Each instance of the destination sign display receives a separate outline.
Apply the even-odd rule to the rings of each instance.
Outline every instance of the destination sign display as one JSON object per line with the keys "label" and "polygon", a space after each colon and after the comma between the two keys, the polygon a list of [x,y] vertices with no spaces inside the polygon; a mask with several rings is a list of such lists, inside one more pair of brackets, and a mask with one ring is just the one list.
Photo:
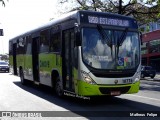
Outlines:
{"label": "destination sign display", "polygon": [[96,24],[107,25],[112,26],[127,27],[135,29],[138,29],[138,26],[136,20],[130,17],[120,15],[116,14],[109,13],[95,12],[81,12],[80,15],[80,20],[81,24]]}
{"label": "destination sign display", "polygon": [[121,26],[127,26],[125,27],[129,26],[129,21],[128,20],[124,20],[115,18],[108,18],[102,17],[88,16],[88,21],[89,23],[100,24],[108,25]]}

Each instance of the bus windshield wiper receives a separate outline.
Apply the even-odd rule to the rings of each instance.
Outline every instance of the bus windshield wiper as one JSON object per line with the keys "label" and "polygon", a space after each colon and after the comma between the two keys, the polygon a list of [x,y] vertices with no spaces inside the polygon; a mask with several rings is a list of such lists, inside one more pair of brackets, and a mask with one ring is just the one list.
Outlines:
{"label": "bus windshield wiper", "polygon": [[98,31],[102,37],[102,42],[105,43],[110,47],[111,51],[111,57],[112,55],[112,41],[109,37],[108,35],[102,27],[101,25],[97,25],[97,27]]}
{"label": "bus windshield wiper", "polygon": [[120,45],[121,46],[125,39],[128,31],[128,28],[125,28],[125,29],[120,37],[119,41],[118,39],[117,48],[117,56],[118,58],[119,50]]}
{"label": "bus windshield wiper", "polygon": [[121,46],[125,39],[128,31],[128,27],[127,29],[126,27],[122,34],[118,42],[118,47]]}
{"label": "bus windshield wiper", "polygon": [[102,27],[101,25],[97,25],[98,32],[99,32],[102,37],[102,41],[108,45],[110,47],[112,47],[112,41],[111,40],[105,31]]}

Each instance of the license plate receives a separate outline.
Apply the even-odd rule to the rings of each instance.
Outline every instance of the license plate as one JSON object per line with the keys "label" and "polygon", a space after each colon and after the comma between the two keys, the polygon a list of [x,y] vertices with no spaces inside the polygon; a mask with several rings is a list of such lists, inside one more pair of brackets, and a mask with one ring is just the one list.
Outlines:
{"label": "license plate", "polygon": [[121,94],[120,91],[111,91],[111,95],[120,95]]}

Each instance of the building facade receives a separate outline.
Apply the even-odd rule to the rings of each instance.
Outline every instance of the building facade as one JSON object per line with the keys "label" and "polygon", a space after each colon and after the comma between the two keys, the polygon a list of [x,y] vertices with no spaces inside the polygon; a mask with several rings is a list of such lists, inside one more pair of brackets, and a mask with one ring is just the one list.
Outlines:
{"label": "building facade", "polygon": [[143,44],[141,48],[142,60],[142,65],[149,65],[153,67],[158,71],[156,72],[160,72],[160,29],[156,29],[158,30],[150,31],[147,33],[143,33],[143,35],[142,40]]}

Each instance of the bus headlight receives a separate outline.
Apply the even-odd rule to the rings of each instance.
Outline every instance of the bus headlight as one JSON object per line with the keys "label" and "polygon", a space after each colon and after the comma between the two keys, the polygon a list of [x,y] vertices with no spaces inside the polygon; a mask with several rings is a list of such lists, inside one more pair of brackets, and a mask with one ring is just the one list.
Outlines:
{"label": "bus headlight", "polygon": [[93,80],[89,75],[89,74],[84,71],[81,71],[82,76],[84,81],[90,84],[96,84],[94,80],[93,82]]}
{"label": "bus headlight", "polygon": [[137,73],[136,78],[135,76],[134,82],[136,82],[140,81],[140,73]]}

